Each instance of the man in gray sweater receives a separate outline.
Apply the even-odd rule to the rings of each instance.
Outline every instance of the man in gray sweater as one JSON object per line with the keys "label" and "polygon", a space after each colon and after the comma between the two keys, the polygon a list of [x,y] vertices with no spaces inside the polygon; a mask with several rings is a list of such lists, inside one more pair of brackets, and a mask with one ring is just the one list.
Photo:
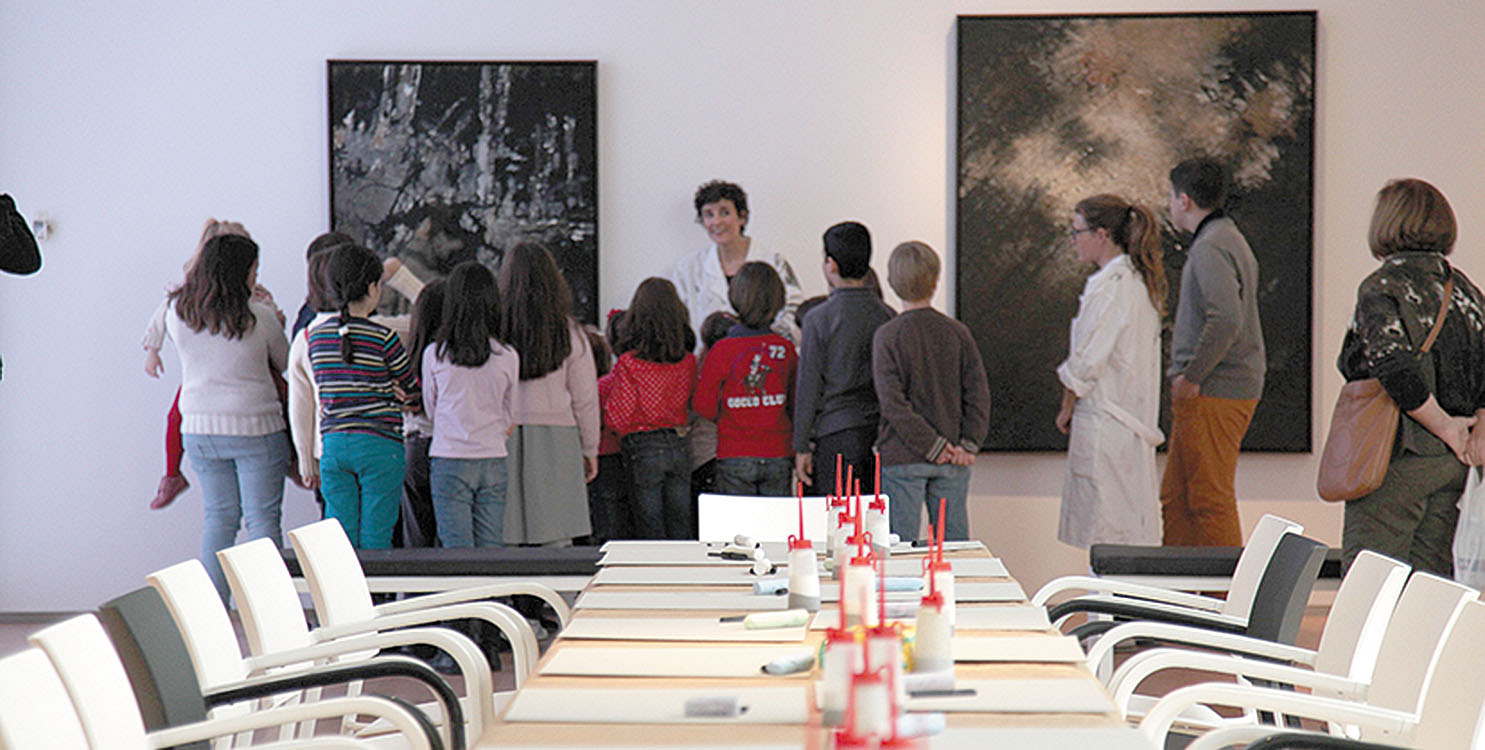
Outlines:
{"label": "man in gray sweater", "polygon": [[1250,247],[1234,222],[1221,211],[1226,177],[1220,163],[1205,159],[1190,159],[1171,170],[1170,215],[1176,228],[1194,234],[1182,274],[1172,342],[1171,385],[1172,424],[1168,444],[1168,456],[1161,492],[1165,546],[1242,545],[1235,495],[1235,470],[1240,445],[1262,392],[1266,365],[1258,307],[1259,268]]}

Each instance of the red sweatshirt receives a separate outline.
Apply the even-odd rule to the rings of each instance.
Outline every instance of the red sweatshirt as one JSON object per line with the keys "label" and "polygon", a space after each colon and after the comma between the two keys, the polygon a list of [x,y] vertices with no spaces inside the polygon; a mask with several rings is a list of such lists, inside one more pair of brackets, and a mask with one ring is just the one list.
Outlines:
{"label": "red sweatshirt", "polygon": [[695,410],[703,417],[715,421],[718,427],[717,457],[783,458],[792,456],[792,400],[796,374],[797,356],[794,346],[787,338],[765,331],[757,331],[736,326],[728,337],[715,344],[706,355],[693,401]]}
{"label": "red sweatshirt", "polygon": [[642,360],[632,351],[623,354],[616,363],[612,372],[612,385],[604,410],[607,423],[620,437],[631,433],[685,426],[688,420],[688,407],[696,377],[697,366],[695,356],[688,352],[680,362],[667,364]]}

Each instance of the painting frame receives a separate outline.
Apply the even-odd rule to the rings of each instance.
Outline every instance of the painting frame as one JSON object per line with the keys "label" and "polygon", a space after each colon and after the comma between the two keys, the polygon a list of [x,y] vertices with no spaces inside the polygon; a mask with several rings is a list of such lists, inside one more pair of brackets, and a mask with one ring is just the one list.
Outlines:
{"label": "painting frame", "polygon": [[[330,229],[345,232],[384,258],[396,256],[424,281],[443,276],[461,260],[478,260],[497,272],[506,250],[522,241],[538,241],[551,251],[573,292],[573,314],[584,323],[597,323],[599,286],[598,105],[597,60],[427,60],[331,59],[326,61]],[[382,312],[404,312],[411,300],[383,299]]]}
{"label": "painting frame", "polygon": [[[1316,11],[1262,11],[1241,12],[960,15],[956,25],[954,230],[956,316],[971,328],[984,360],[992,391],[992,428],[983,450],[1014,452],[1062,451],[1068,445],[1053,423],[1062,394],[1054,369],[1067,354],[1068,330],[1088,268],[1075,265],[1065,233],[1075,201],[1102,191],[1124,194],[1151,208],[1163,224],[1162,243],[1170,289],[1163,322],[1162,364],[1169,364],[1170,331],[1185,257],[1167,214],[1168,170],[1183,158],[1206,154],[1220,159],[1237,176],[1227,210],[1247,236],[1260,263],[1259,301],[1269,364],[1264,393],[1242,445],[1245,451],[1310,453],[1312,425]],[[1168,384],[1162,383],[1161,427],[1170,427]]]}

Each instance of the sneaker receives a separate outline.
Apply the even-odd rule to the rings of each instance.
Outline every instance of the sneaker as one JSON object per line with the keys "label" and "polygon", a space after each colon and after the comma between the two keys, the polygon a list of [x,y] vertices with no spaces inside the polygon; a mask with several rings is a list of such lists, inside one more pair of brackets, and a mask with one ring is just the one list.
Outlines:
{"label": "sneaker", "polygon": [[157,488],[157,493],[148,507],[152,510],[159,510],[171,504],[178,496],[189,488],[189,483],[182,474],[173,474],[162,477]]}

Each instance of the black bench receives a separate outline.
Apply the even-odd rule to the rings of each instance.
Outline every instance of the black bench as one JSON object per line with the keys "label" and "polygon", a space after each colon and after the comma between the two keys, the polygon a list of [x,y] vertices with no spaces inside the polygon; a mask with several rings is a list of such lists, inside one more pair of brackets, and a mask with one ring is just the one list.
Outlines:
{"label": "black bench", "polygon": [[[1213,582],[1231,577],[1243,548],[1217,546],[1195,547],[1174,547],[1110,544],[1093,544],[1089,551],[1090,569],[1094,575],[1123,578],[1149,578],[1176,577],[1198,581]],[[1319,574],[1320,579],[1341,579],[1340,549],[1332,548],[1327,552]],[[1225,585],[1215,588],[1182,585],[1174,588],[1194,590],[1225,590]]]}
{"label": "black bench", "polygon": [[[424,548],[362,549],[357,554],[371,590],[376,593],[441,591],[453,588],[500,582],[512,578],[543,583],[558,591],[580,591],[598,570],[597,562],[601,556],[598,546],[570,547]],[[283,550],[286,564],[294,578],[302,578],[302,572],[293,548]]]}

